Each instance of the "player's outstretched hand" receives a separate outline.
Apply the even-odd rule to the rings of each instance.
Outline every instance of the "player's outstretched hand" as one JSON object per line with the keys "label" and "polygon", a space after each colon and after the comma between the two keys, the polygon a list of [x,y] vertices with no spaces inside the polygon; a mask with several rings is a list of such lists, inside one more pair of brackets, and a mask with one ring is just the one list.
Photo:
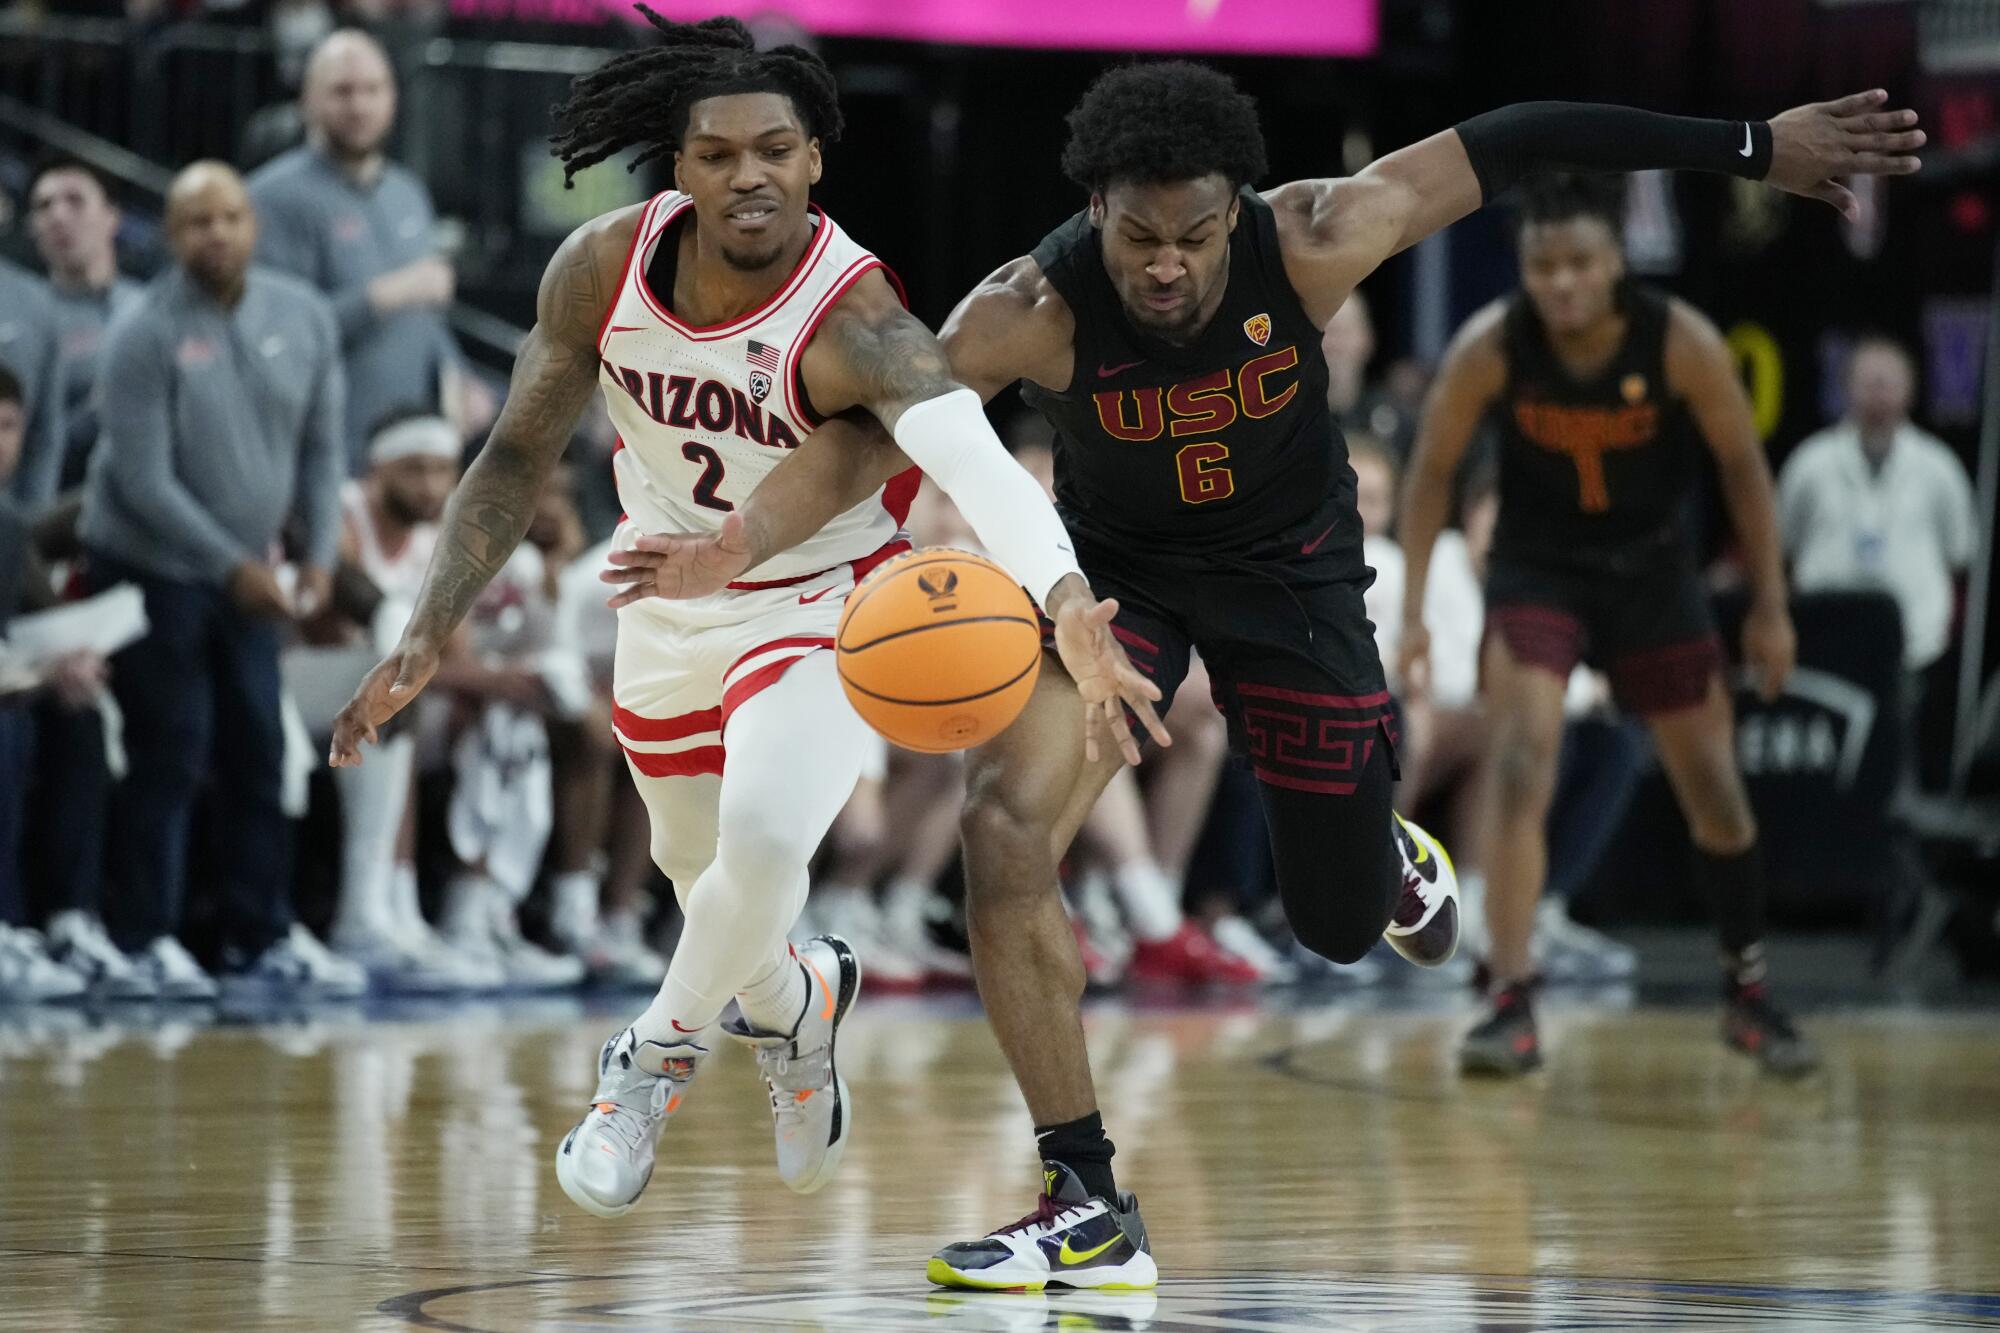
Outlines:
{"label": "player's outstretched hand", "polygon": [[379,728],[411,702],[437,672],[440,657],[434,649],[405,642],[366,676],[351,700],[336,717],[328,763],[332,767],[358,766],[362,761],[360,749],[362,742],[377,743]]}
{"label": "player's outstretched hand", "polygon": [[1085,758],[1094,764],[1099,757],[1103,738],[1108,735],[1129,764],[1138,765],[1141,754],[1126,717],[1128,707],[1149,733],[1163,747],[1172,742],[1153,705],[1162,697],[1159,689],[1134,667],[1109,627],[1119,608],[1116,600],[1095,601],[1085,595],[1067,599],[1055,616],[1057,650],[1085,703]]}
{"label": "player's outstretched hand", "polygon": [[641,534],[631,550],[613,550],[608,557],[611,567],[600,574],[602,581],[622,587],[607,603],[614,609],[653,596],[677,600],[697,598],[717,593],[750,567],[753,555],[740,512],[731,512],[716,532],[696,534]]}
{"label": "player's outstretched hand", "polygon": [[1796,661],[1796,634],[1786,607],[1778,605],[1770,607],[1753,607],[1745,621],[1742,632],[1743,659],[1757,672],[1760,695],[1768,703],[1780,695]]}
{"label": "player's outstretched hand", "polygon": [[1859,219],[1858,201],[1834,178],[1861,175],[1906,175],[1918,171],[1922,163],[1913,153],[1927,141],[1913,109],[1887,109],[1888,93],[1877,89],[1826,102],[1809,104],[1788,110],[1771,120],[1773,155],[1766,181],[1778,189],[1827,202],[1851,220]]}

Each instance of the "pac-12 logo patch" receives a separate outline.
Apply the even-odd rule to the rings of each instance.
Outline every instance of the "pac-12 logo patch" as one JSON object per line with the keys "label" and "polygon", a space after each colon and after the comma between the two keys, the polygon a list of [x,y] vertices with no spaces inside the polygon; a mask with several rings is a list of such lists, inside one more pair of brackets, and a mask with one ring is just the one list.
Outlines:
{"label": "pac-12 logo patch", "polygon": [[1271,334],[1272,326],[1269,313],[1259,313],[1246,320],[1243,327],[1247,336],[1260,347],[1266,345]]}
{"label": "pac-12 logo patch", "polygon": [[772,388],[772,379],[769,373],[759,370],[750,372],[749,381],[750,394],[753,401],[761,404],[768,396]]}

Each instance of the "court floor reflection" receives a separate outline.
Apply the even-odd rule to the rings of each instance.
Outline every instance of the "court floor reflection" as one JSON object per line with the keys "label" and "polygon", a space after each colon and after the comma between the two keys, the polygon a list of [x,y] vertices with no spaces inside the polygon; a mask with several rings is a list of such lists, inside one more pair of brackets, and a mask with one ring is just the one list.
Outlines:
{"label": "court floor reflection", "polygon": [[1910,1328],[2000,1326],[2000,1251],[2000,1017],[1861,1010],[1818,1018],[1829,1071],[1804,1085],[1772,1085],[1718,1048],[1709,1011],[1558,1004],[1549,1009],[1550,1069],[1523,1084],[1462,1084],[1450,1056],[1470,1011],[1455,997],[1384,1012],[1365,1004],[1238,1000],[1197,1008],[1093,1007],[1088,1022],[1122,1184],[1139,1192],[1167,1282],[1155,1296],[960,1297],[932,1291],[920,1278],[929,1251],[1027,1212],[1035,1186],[1029,1121],[988,1031],[966,1002],[866,1002],[843,1037],[843,1069],[856,1094],[857,1135],[839,1177],[819,1195],[797,1199],[775,1181],[765,1101],[746,1052],[718,1059],[662,1141],[662,1164],[641,1207],[614,1223],[581,1215],[554,1185],[552,1147],[590,1091],[593,1053],[614,1021],[573,1002],[461,1005],[386,1022],[349,1008],[260,1025],[212,1025],[199,1013],[103,1019],[52,1009],[0,1015],[0,1328],[59,1328],[1154,1329]]}

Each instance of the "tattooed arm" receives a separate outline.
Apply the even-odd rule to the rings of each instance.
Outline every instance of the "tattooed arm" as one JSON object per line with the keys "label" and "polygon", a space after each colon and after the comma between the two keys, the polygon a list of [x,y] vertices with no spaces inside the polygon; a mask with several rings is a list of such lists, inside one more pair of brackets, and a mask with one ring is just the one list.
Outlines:
{"label": "tattooed arm", "polygon": [[336,720],[329,762],[336,767],[359,764],[361,742],[377,740],[377,729],[415,698],[437,670],[441,651],[490,579],[504,565],[525,534],[545,480],[565,448],[600,374],[596,337],[615,289],[638,207],[606,215],[573,232],[550,261],[538,293],[537,318],[516,359],[506,402],[486,444],[455,490],[443,516],[440,536],[415,610],[396,650],[368,675]]}

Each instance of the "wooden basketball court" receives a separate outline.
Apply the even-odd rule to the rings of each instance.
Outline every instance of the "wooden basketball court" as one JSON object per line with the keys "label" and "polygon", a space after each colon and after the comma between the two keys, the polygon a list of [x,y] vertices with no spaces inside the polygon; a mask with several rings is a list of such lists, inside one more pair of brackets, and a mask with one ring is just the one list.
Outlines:
{"label": "wooden basketball court", "polygon": [[1621,1009],[1552,1001],[1546,1019],[1551,1067],[1522,1084],[1463,1084],[1450,1057],[1471,1010],[1456,995],[1417,1002],[1224,1000],[1198,1008],[1093,1007],[1088,1020],[1122,1183],[1139,1192],[1165,1280],[1153,1296],[967,1296],[937,1292],[922,1280],[930,1250],[1029,1212],[1036,1183],[1025,1111],[970,1000],[865,1001],[843,1036],[842,1065],[856,1096],[858,1137],[833,1185],[802,1201],[775,1182],[766,1109],[748,1052],[733,1050],[707,1072],[662,1144],[662,1164],[640,1208],[616,1223],[581,1214],[556,1188],[551,1151],[590,1093],[595,1051],[624,1008],[586,1015],[579,1001],[465,1007],[370,1021],[354,1010],[263,1026],[109,1023],[48,1009],[0,1016],[0,1328],[17,1329],[912,1329],[1379,1330],[2000,1328],[2000,1020],[1991,1015],[1862,1010],[1813,1018],[1829,1070],[1803,1085],[1770,1084],[1718,1046],[1708,1009]]}

